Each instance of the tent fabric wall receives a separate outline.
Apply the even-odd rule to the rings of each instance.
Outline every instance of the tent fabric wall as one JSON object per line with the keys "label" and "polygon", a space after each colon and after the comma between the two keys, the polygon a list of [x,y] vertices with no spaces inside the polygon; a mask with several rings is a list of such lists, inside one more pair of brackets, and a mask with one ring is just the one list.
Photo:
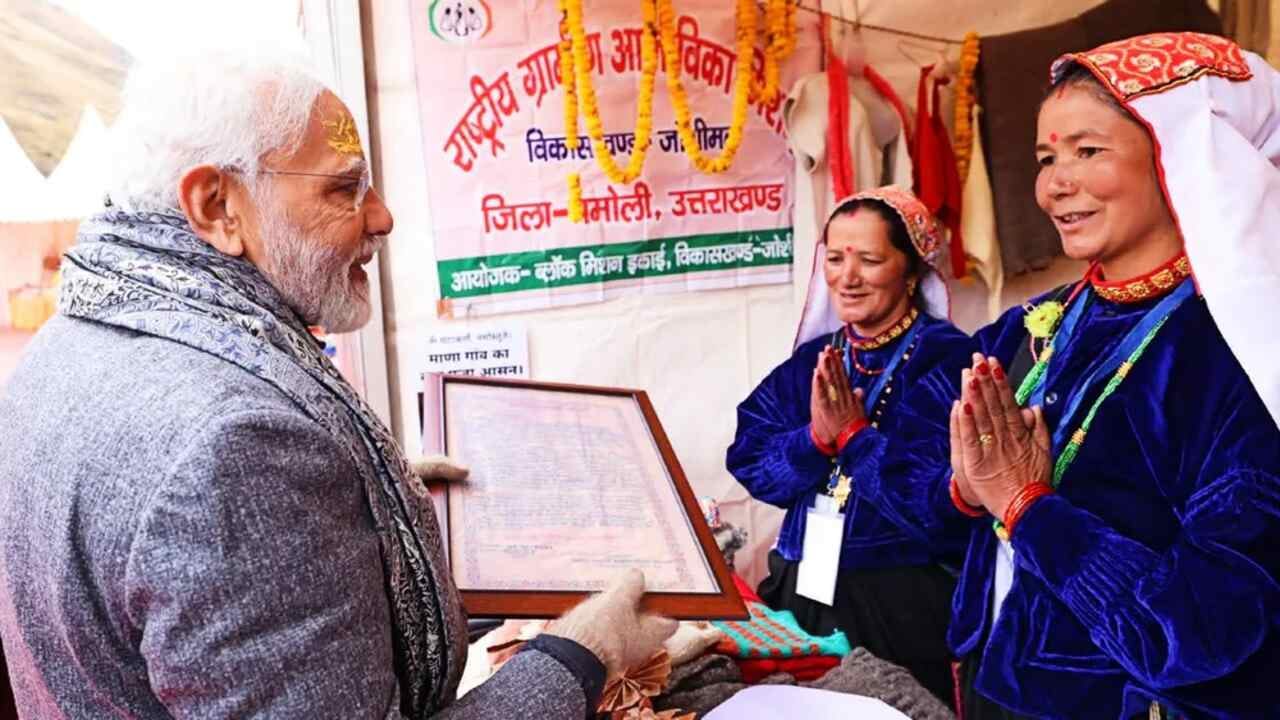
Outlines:
{"label": "tent fabric wall", "polygon": [[46,273],[46,258],[56,258],[74,243],[78,220],[23,223],[0,223],[0,385],[4,384],[16,365],[23,349],[32,336],[30,331],[15,329],[12,325],[10,302],[12,294],[22,288],[41,287]]}
{"label": "tent fabric wall", "polygon": [[[603,303],[501,317],[528,325],[532,376],[540,380],[643,388],[649,394],[697,495],[719,498],[723,517],[751,533],[751,545],[739,558],[741,572],[753,583],[764,574],[763,555],[776,533],[781,511],[752,500],[724,469],[724,452],[734,435],[736,406],[763,376],[788,356],[800,309],[790,286],[778,285],[735,290],[621,298]],[[380,188],[396,218],[396,229],[381,257],[394,423],[398,437],[411,454],[419,451],[417,396],[427,337],[433,330],[466,328],[468,320],[441,321],[436,318],[437,288],[422,150],[407,2],[373,3],[366,15],[365,37],[372,138]],[[1067,0],[1057,3],[1025,3],[1014,0],[955,0],[944,4],[925,0],[858,0],[862,22],[958,39],[969,28],[986,35],[1054,23],[1098,4],[1098,0]],[[919,69],[908,56],[928,55],[913,47],[900,47],[900,37],[863,29],[861,37],[869,62],[891,81],[902,98],[914,98]],[[1044,272],[1009,279],[1003,295],[1006,307],[1078,274],[1080,266],[1062,261]],[[969,330],[989,321],[986,290],[975,280],[953,287],[956,323]],[[826,9],[855,17],[854,0],[842,8],[830,1]],[[807,282],[808,268],[797,265],[795,282]],[[954,60],[959,45],[946,46]]]}
{"label": "tent fabric wall", "polygon": [[[106,126],[95,109],[87,105],[82,112],[77,131],[48,179],[40,173],[13,136],[4,120],[0,118],[0,384],[4,383],[12,372],[32,334],[24,325],[36,326],[39,318],[52,311],[52,288],[46,285],[53,266],[64,251],[73,244],[79,219],[102,207],[107,174]],[[32,292],[41,292],[35,299],[41,309],[32,310]],[[15,313],[17,303],[26,308]]]}
{"label": "tent fabric wall", "polygon": [[39,204],[38,196],[42,195],[45,178],[30,160],[3,118],[0,118],[0,221],[11,221],[25,219],[29,216],[32,207]]}
{"label": "tent fabric wall", "polygon": [[41,222],[81,218],[102,208],[108,170],[107,128],[98,112],[92,106],[86,106],[82,112],[77,131],[58,164],[46,179],[32,163],[4,121],[0,117],[0,222]]}

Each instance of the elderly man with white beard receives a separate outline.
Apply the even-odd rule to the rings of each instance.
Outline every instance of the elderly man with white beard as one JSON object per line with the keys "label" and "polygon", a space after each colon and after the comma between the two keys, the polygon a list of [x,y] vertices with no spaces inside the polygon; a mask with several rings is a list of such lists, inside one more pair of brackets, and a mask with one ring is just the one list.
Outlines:
{"label": "elderly man with white beard", "polygon": [[[135,72],[114,130],[118,155],[108,208],[82,224],[77,245],[65,256],[59,310],[37,336],[0,397],[0,632],[20,714],[35,718],[580,718],[593,708],[606,675],[649,656],[674,629],[674,622],[638,612],[644,579],[637,571],[568,613],[485,683],[455,702],[467,641],[465,618],[441,550],[440,533],[422,485],[385,426],[325,358],[307,326],[339,332],[355,330],[370,320],[369,283],[364,270],[393,228],[392,215],[374,188],[350,112],[299,63],[221,53]],[[447,464],[434,466],[447,476],[461,473]]]}

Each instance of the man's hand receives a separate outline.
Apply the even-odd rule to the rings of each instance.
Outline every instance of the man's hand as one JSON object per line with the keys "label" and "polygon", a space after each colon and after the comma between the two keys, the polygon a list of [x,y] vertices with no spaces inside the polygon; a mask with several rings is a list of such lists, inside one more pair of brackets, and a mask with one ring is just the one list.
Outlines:
{"label": "man's hand", "polygon": [[639,604],[644,592],[644,575],[639,570],[633,569],[628,571],[603,592],[591,597],[551,623],[545,632],[577,642],[597,656],[605,666],[609,675],[618,674],[651,657],[676,630],[679,624],[674,620],[659,616],[639,613]]}
{"label": "man's hand", "polygon": [[459,464],[444,455],[429,455],[411,462],[410,466],[414,475],[426,484],[441,482],[458,482],[463,481],[469,476],[469,468]]}

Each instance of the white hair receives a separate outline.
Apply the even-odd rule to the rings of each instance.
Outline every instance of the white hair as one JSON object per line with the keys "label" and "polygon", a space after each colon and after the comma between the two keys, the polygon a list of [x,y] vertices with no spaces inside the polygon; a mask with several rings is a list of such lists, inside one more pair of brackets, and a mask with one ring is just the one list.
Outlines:
{"label": "white hair", "polygon": [[185,58],[171,58],[138,65],[131,73],[124,91],[124,105],[112,129],[112,167],[109,195],[113,204],[128,209],[174,209],[178,208],[178,182],[187,169],[204,164],[241,170],[248,188],[253,190],[261,157],[276,150],[290,155],[300,144],[314,106],[326,86],[315,77],[305,57],[274,51],[240,49],[211,51]]}

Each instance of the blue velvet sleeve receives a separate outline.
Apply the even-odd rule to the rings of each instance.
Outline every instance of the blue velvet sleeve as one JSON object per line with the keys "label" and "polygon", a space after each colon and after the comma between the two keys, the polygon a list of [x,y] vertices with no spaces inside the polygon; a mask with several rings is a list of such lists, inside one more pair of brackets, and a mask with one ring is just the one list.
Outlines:
{"label": "blue velvet sleeve", "polygon": [[[1132,676],[1154,688],[1166,689],[1221,677],[1235,670],[1262,646],[1280,613],[1277,571],[1280,567],[1280,434],[1246,379],[1219,385],[1220,392],[1181,393],[1197,399],[1164,409],[1179,445],[1173,454],[1174,477],[1160,478],[1181,524],[1180,532],[1158,551],[1125,535],[1095,515],[1057,494],[1035,502],[1022,518],[1012,539],[1019,565],[1039,577],[1089,631],[1093,642]],[[1170,367],[1171,377],[1207,377],[1217,370],[1192,374]],[[1160,468],[1161,456],[1160,448],[1149,448],[1148,465]],[[1194,407],[1207,395],[1214,398],[1208,407]]]}
{"label": "blue velvet sleeve", "polygon": [[809,434],[809,393],[820,342],[804,345],[789,359],[769,374],[738,407],[738,425],[734,441],[727,451],[726,464],[729,471],[756,499],[787,509],[825,480],[830,470],[830,460],[814,446]]}

